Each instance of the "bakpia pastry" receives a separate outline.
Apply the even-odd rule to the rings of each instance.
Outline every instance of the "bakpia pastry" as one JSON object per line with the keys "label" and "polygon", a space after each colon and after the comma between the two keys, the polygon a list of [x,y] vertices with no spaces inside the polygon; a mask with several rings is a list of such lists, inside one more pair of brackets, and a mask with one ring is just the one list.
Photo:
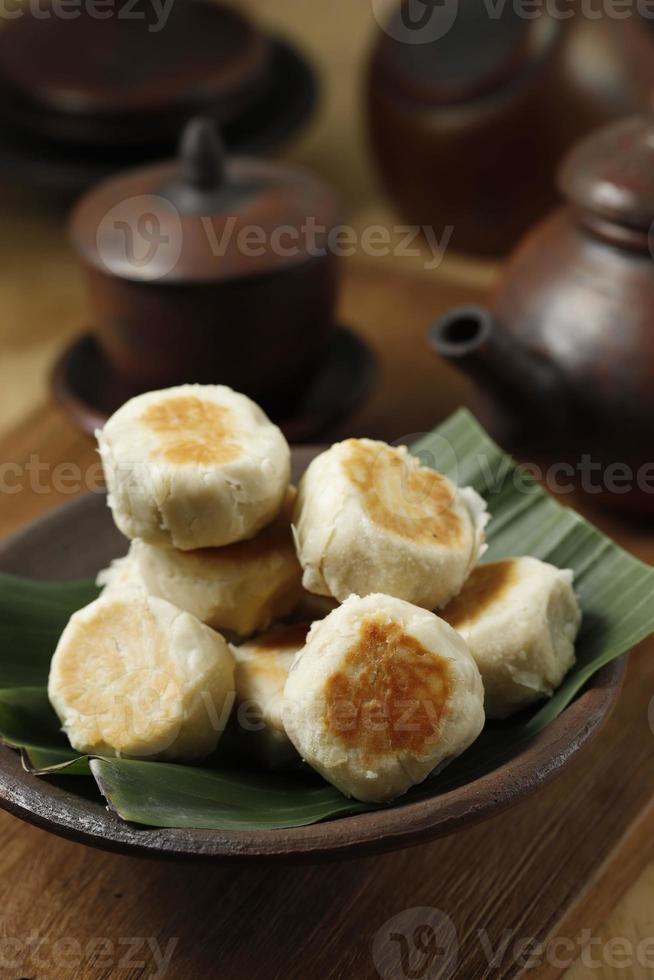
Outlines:
{"label": "bakpia pastry", "polygon": [[581,612],[574,592],[572,571],[560,569],[531,557],[522,557],[480,565],[475,569],[461,592],[440,614],[464,637],[481,673],[485,690],[485,709],[488,717],[501,719],[553,693],[575,661],[575,642],[581,621]]}
{"label": "bakpia pastry", "polygon": [[72,616],[59,641],[50,668],[48,695],[73,748],[82,753],[109,754],[134,758],[191,759],[205,757],[215,749],[234,702],[234,660],[226,640],[193,617],[163,600],[133,591],[101,597]]}
{"label": "bakpia pastry", "polygon": [[246,741],[249,754],[271,769],[283,768],[298,762],[299,757],[284,728],[282,717],[282,708],[285,686],[294,658],[303,647],[310,627],[310,623],[297,623],[274,628],[241,645],[231,647],[236,661],[235,680],[237,701],[236,724],[242,739],[241,749]]}
{"label": "bakpia pastry", "polygon": [[185,550],[221,546],[253,537],[276,516],[282,505],[290,480],[290,450],[283,435],[254,402],[224,386],[186,385],[136,396],[120,408],[96,434],[108,489],[108,502],[118,529],[130,539],[140,538],[152,544]]}
{"label": "bakpia pastry", "polygon": [[115,573],[102,573],[102,581],[109,582],[111,590],[141,584],[149,594],[160,597],[189,612],[214,629],[244,636],[266,629],[276,620],[285,617],[297,604],[301,595],[301,569],[297,559],[290,527],[290,516],[294,495],[289,491],[286,504],[278,518],[252,539],[220,548],[205,549],[183,552],[175,549],[154,546],[138,539],[132,542],[128,556],[115,563]]}
{"label": "bakpia pastry", "polygon": [[471,487],[460,490],[446,477],[423,465],[405,449],[366,439],[351,439],[333,446],[312,461],[301,481],[293,520],[298,556],[303,568],[303,585],[308,591],[343,601],[351,594],[384,593],[433,610],[441,606],[458,593],[484,548],[484,528],[488,518],[484,501]]}
{"label": "bakpia pastry", "polygon": [[393,597],[375,594],[363,598],[353,595],[321,622],[314,623],[304,646],[292,665],[284,692],[283,721],[287,733],[303,759],[343,793],[363,801],[380,802],[391,800],[426,778],[435,769],[462,753],[478,736],[484,725],[483,688],[479,671],[461,636],[433,613]]}

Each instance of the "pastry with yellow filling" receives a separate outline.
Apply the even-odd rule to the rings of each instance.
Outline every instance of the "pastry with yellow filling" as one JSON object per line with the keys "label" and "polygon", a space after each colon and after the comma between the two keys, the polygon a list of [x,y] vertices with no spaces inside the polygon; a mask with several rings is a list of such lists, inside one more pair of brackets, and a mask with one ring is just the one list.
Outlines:
{"label": "pastry with yellow filling", "polygon": [[485,708],[487,717],[501,719],[539,700],[551,696],[575,661],[575,642],[583,615],[573,590],[573,571],[560,569],[531,557],[522,557],[480,565],[474,570],[461,592],[440,614],[463,636],[481,672],[485,690]]}
{"label": "pastry with yellow filling", "polygon": [[479,671],[460,635],[433,613],[387,595],[372,594],[363,598],[352,596],[320,622],[314,623],[304,646],[291,667],[284,693],[282,716],[285,730],[303,759],[343,793],[363,801],[382,802],[395,798],[461,753],[476,739],[484,725],[483,688]]}
{"label": "pastry with yellow filling", "polygon": [[241,645],[232,647],[236,663],[235,678],[237,701],[235,720],[238,731],[242,737],[240,748],[246,747],[250,754],[269,768],[282,768],[298,762],[299,757],[283,726],[282,711],[285,684],[294,658],[304,645],[310,624],[298,623],[272,629]]}
{"label": "pastry with yellow filling", "polygon": [[141,585],[150,594],[164,599],[189,612],[214,629],[244,636],[266,629],[274,622],[287,616],[296,605],[301,595],[301,568],[296,556],[290,524],[294,493],[289,491],[286,503],[280,515],[254,538],[220,548],[202,549],[185,552],[170,548],[155,546],[139,540],[133,541],[127,558],[119,560],[99,576],[98,581],[113,590]]}
{"label": "pastry with yellow filling", "polygon": [[459,491],[448,478],[423,465],[404,448],[364,439],[351,439],[333,446],[312,461],[300,483],[293,521],[299,558],[303,568],[303,585],[308,591],[343,601],[351,594],[384,593],[430,609],[439,608],[457,594],[483,551],[487,515],[484,501],[471,487]]}
{"label": "pastry with yellow filling", "polygon": [[253,537],[279,514],[290,481],[290,451],[283,434],[254,402],[224,386],[186,385],[140,395],[123,405],[96,434],[108,489],[108,502],[118,529],[130,539],[138,538],[155,545],[185,550],[222,546]]}
{"label": "pastry with yellow filling", "polygon": [[234,702],[234,660],[227,642],[217,633],[164,600],[131,590],[101,598],[75,613],[64,630],[51,663],[48,687],[48,695],[73,748],[82,753],[144,758],[188,760],[207,756],[215,749]]}

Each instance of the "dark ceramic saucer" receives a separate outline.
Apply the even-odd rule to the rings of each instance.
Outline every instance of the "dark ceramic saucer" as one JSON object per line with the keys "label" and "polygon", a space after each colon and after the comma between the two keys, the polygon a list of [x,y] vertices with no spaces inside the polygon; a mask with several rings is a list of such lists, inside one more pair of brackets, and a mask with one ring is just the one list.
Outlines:
{"label": "dark ceramic saucer", "polygon": [[[219,831],[144,828],[122,821],[96,800],[74,793],[73,780],[39,778],[23,770],[18,752],[0,746],[0,806],[34,825],[88,845],[131,854],[210,860],[288,860],[353,857],[415,845],[459,830],[516,804],[551,780],[600,729],[616,702],[623,677],[626,657],[621,657],[596,673],[573,703],[531,742],[510,748],[505,762],[474,780],[420,800],[310,826],[281,830]],[[0,570],[39,579],[63,580],[94,576],[110,560],[125,553],[125,542],[113,524],[103,495],[90,494],[36,521],[26,529],[0,545]],[[293,451],[293,478],[296,482],[316,451],[304,447]]]}
{"label": "dark ceramic saucer", "polygon": [[[281,406],[261,400],[261,405],[281,428],[289,441],[294,443],[311,441],[352,414],[368,395],[376,374],[375,359],[368,347],[357,335],[344,327],[338,327],[317,371],[294,405]],[[115,375],[107,364],[92,334],[85,334],[70,345],[56,363],[51,376],[51,387],[54,398],[73,424],[87,434],[93,434],[121,404],[138,393]]]}
{"label": "dark ceramic saucer", "polygon": [[[13,179],[46,191],[58,191],[75,195],[107,176],[121,169],[173,156],[176,148],[173,143],[158,144],[141,151],[104,150],[100,153],[78,147],[66,148],[49,141],[27,136],[6,125],[0,125],[0,172],[8,173]],[[254,105],[223,127],[222,134],[229,151],[236,154],[256,155],[269,153],[289,138],[306,122],[314,107],[317,96],[317,80],[311,67],[291,45],[280,39],[273,39],[273,65],[271,85]]]}

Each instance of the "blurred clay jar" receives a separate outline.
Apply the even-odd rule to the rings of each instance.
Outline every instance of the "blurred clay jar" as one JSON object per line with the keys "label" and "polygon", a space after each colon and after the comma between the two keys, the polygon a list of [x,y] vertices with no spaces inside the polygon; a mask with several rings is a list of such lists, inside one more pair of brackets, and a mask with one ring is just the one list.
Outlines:
{"label": "blurred clay jar", "polygon": [[69,221],[72,240],[83,261],[90,289],[95,335],[109,366],[131,390],[147,390],[187,382],[222,382],[261,400],[290,399],[311,375],[333,331],[337,280],[336,259],[326,246],[327,235],[338,220],[338,203],[330,187],[305,171],[251,158],[226,158],[212,121],[199,117],[186,126],[178,160],[127,172],[98,184],[79,201]]}
{"label": "blurred clay jar", "polygon": [[446,0],[431,4],[400,0],[379,34],[373,51],[368,82],[368,106],[371,144],[388,193],[405,219],[415,225],[452,226],[451,248],[488,257],[502,256],[513,247],[527,229],[556,203],[556,172],[563,155],[585,134],[609,120],[649,107],[654,78],[654,33],[651,22],[635,13],[626,19],[589,18],[571,8],[563,19],[544,8],[527,17],[516,4],[500,5],[494,16],[483,3]]}

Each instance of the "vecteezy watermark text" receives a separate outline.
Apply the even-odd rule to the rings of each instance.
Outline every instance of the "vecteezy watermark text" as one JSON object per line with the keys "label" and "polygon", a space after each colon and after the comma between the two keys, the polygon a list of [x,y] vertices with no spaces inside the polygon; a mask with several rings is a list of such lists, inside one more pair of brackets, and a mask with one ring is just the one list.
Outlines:
{"label": "vecteezy watermark text", "polygon": [[[585,928],[575,937],[558,936],[545,941],[522,935],[516,929],[507,928],[495,937],[484,927],[472,932],[466,931],[467,953],[472,944],[477,945],[487,965],[489,976],[503,976],[508,969],[535,970],[547,966],[559,970],[569,969],[577,960],[588,969],[607,967],[615,970],[654,969],[654,936],[644,937],[635,942],[625,937],[601,938]],[[461,953],[458,931],[452,919],[439,908],[419,907],[400,912],[384,923],[373,937],[371,952],[374,965],[382,980],[450,980],[455,976]]]}
{"label": "vecteezy watermark text", "polygon": [[[247,260],[272,255],[285,259],[321,258],[330,254],[340,258],[361,254],[375,258],[388,256],[421,259],[425,270],[434,270],[441,265],[454,232],[454,226],[448,225],[438,230],[429,225],[392,225],[372,224],[359,228],[346,224],[327,226],[310,214],[298,225],[282,224],[271,227],[246,222],[235,213],[219,224],[209,215],[199,215],[207,253],[215,259],[222,259],[229,254],[238,254]],[[98,224],[96,240],[99,255],[109,268],[115,267],[117,257],[140,278],[154,279],[164,277],[173,270],[182,252],[183,228],[178,211],[170,200],[157,195],[140,195],[120,201],[106,213]]]}
{"label": "vecteezy watermark text", "polygon": [[116,939],[100,936],[90,938],[84,944],[74,937],[65,936],[54,939],[39,935],[35,930],[26,937],[0,937],[0,969],[15,973],[37,969],[45,977],[56,971],[77,971],[83,967],[109,971],[114,975],[118,971],[140,971],[138,975],[154,980],[162,980],[167,974],[179,940],[176,936],[162,943],[155,937],[120,937]]}
{"label": "vecteezy watermark text", "polygon": [[8,461],[0,462],[0,495],[15,495],[27,490],[34,494],[41,495],[55,494],[63,496],[76,495],[83,492],[103,493],[105,488],[102,464],[98,461],[85,468],[73,462],[62,462],[55,464],[42,460],[38,454],[31,454],[26,462]]}
{"label": "vecteezy watermark text", "polygon": [[83,15],[96,20],[105,20],[113,18],[120,20],[144,22],[147,26],[147,32],[158,33],[165,27],[176,0],[0,0],[0,18],[7,20],[16,20],[28,14],[36,20],[46,20],[57,19],[65,21],[75,20]]}
{"label": "vecteezy watermark text", "polygon": [[[574,17],[579,17],[592,21],[603,19],[614,20],[624,20],[635,16],[649,21],[654,19],[654,0],[483,0],[478,12],[490,22],[497,21],[511,11],[519,20],[534,21],[545,17],[554,22],[565,22]],[[393,0],[371,0],[374,16],[386,33],[398,41],[414,45],[434,43],[447,36],[457,20],[461,0],[406,0],[398,6]]]}
{"label": "vecteezy watermark text", "polygon": [[[238,219],[232,215],[226,222],[221,234],[217,235],[211,219],[201,218],[212,253],[217,257],[223,257],[233,245],[243,256],[260,257],[270,252],[281,257],[290,258],[305,254],[311,257],[322,257],[330,253],[336,256],[349,257],[359,253],[372,257],[416,257],[425,256],[424,269],[435,270],[441,263],[454,231],[454,226],[446,225],[440,234],[432,226],[424,225],[369,225],[360,230],[344,223],[328,228],[310,216],[301,226],[281,225],[269,233],[261,226],[251,225],[238,227]],[[431,255],[426,257],[424,245]]]}
{"label": "vecteezy watermark text", "polygon": [[[474,462],[483,480],[483,495],[491,500],[509,486],[520,493],[531,494],[542,484],[555,496],[567,496],[579,490],[591,496],[606,494],[624,495],[635,490],[645,494],[654,494],[654,460],[635,467],[620,461],[603,463],[584,452],[576,461],[559,461],[544,465],[526,462],[515,465],[509,458],[490,458],[482,454],[475,455]],[[50,463],[35,453],[23,462],[7,460],[0,463],[0,495],[14,496],[26,490],[41,496],[53,493],[62,496],[72,496],[83,492],[102,493],[106,489],[100,460],[84,467],[72,462]],[[138,460],[115,469],[115,481],[126,491],[135,496],[148,491],[157,464]],[[447,473],[458,483],[458,462],[454,448],[441,438],[436,453],[418,448],[415,453],[422,464]],[[401,485],[399,495],[393,492],[392,499],[404,500],[407,506],[419,504],[409,486],[403,499]],[[381,499],[386,500],[383,483],[375,487]],[[434,445],[435,436],[430,436],[430,446]],[[393,473],[401,482],[402,474]],[[385,474],[375,474],[383,481]],[[418,440],[415,434],[410,441]]]}

